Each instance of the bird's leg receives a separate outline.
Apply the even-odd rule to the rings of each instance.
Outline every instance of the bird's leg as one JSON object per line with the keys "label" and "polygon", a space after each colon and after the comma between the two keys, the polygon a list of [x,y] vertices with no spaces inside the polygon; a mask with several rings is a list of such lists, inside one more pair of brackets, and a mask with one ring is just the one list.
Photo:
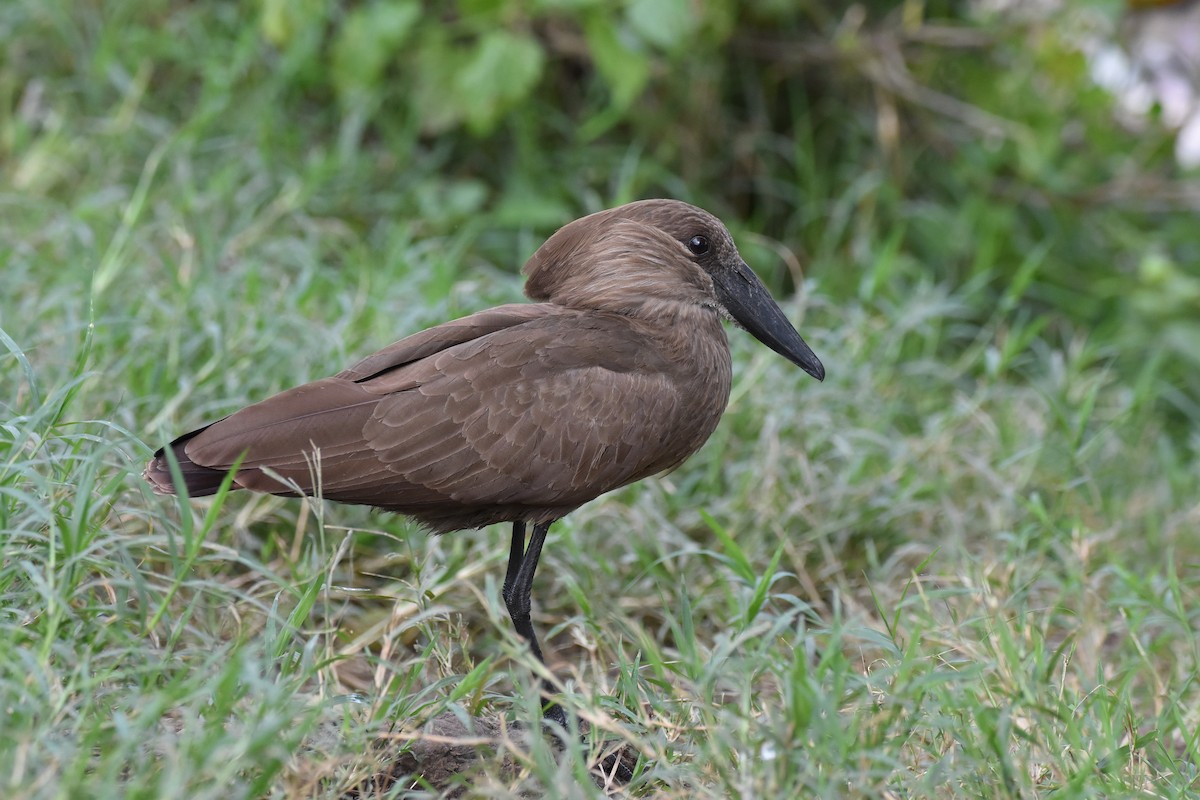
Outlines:
{"label": "bird's leg", "polygon": [[[517,633],[528,641],[533,652],[545,666],[545,660],[531,623],[531,597],[533,577],[539,560],[544,540],[551,523],[536,524],[528,548],[525,550],[525,522],[514,522],[511,546],[502,595]],[[600,765],[606,775],[613,775],[620,784],[627,784],[633,780],[633,772],[620,760],[620,753],[606,757]],[[565,714],[557,703],[548,699],[543,708],[543,717],[552,721],[566,729],[567,725]],[[554,688],[548,680],[542,680],[542,692],[547,699],[553,694]]]}
{"label": "bird's leg", "polygon": [[544,665],[545,661],[531,623],[531,596],[533,579],[549,524],[536,524],[527,549],[524,549],[524,523],[518,522],[514,524],[513,539],[503,592],[505,603],[518,634],[528,641],[535,655]]}
{"label": "bird's leg", "polygon": [[518,571],[524,556],[525,546],[525,524],[522,520],[513,523],[512,537],[505,578],[502,590],[502,594],[506,607],[510,606],[513,595],[513,589]]}
{"label": "bird's leg", "polygon": [[[525,522],[514,522],[511,550],[502,594],[511,619],[518,634],[529,642],[532,651],[542,664],[546,663],[531,622],[531,597],[533,580],[545,539],[551,522],[535,524],[527,550],[524,545]],[[548,699],[543,708],[544,717],[566,727],[566,717],[560,706]],[[545,678],[542,682],[542,691],[548,698],[553,692],[553,685]]]}

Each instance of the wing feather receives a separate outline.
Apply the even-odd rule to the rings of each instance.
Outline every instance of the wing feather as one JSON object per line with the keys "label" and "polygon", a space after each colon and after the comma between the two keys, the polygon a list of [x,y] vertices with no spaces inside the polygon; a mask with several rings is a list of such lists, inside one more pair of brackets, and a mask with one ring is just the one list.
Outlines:
{"label": "wing feather", "polygon": [[400,476],[467,506],[501,502],[540,506],[574,505],[678,462],[678,455],[636,445],[649,441],[664,441],[680,428],[681,395],[669,369],[632,357],[641,352],[635,331],[618,319],[586,329],[581,342],[579,320],[523,326],[446,352],[424,364],[413,365],[419,389],[383,397],[363,430],[370,447]]}
{"label": "wing feather", "polygon": [[[328,499],[369,504],[413,514],[441,530],[520,516],[517,508],[567,510],[615,488],[678,464],[707,438],[720,411],[697,423],[682,368],[645,345],[644,336],[627,318],[540,305],[503,306],[408,337],[332,377],[289,390],[231,415],[181,443],[189,459],[200,467],[226,471],[242,456],[238,485],[281,494],[290,490],[262,470],[269,468],[309,493],[319,487]],[[319,463],[320,481],[311,473]]]}
{"label": "wing feather", "polygon": [[554,314],[556,307],[544,303],[534,304],[525,303],[505,305],[479,312],[411,335],[361,360],[334,376],[356,382],[364,381],[400,367],[440,353],[453,346],[485,337],[494,332],[519,325]]}

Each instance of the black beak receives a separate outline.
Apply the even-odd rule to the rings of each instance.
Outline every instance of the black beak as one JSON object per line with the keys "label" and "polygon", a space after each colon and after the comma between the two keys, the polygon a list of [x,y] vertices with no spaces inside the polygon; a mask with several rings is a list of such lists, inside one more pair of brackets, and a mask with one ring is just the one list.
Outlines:
{"label": "black beak", "polygon": [[823,380],[825,374],[823,366],[811,349],[791,324],[765,287],[745,262],[739,259],[737,265],[729,269],[714,271],[712,276],[719,301],[739,324],[761,342],[799,367],[818,380]]}

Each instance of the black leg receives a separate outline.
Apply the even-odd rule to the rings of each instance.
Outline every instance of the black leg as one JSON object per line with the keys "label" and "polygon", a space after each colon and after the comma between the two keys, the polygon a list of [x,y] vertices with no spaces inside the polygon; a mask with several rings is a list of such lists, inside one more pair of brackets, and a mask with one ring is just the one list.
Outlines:
{"label": "black leg", "polygon": [[[524,546],[525,523],[515,521],[509,559],[502,594],[511,619],[518,634],[529,642],[532,652],[544,666],[545,660],[531,622],[531,597],[533,580],[547,532],[551,523],[535,524],[527,550]],[[557,704],[548,699],[542,710],[544,717],[566,727],[565,714]],[[542,691],[547,699],[553,694],[553,685],[547,680],[543,680]]]}
{"label": "black leg", "polygon": [[[545,660],[531,622],[531,603],[532,583],[544,541],[551,523],[535,524],[528,549],[525,549],[525,522],[514,522],[510,552],[502,594],[517,633],[528,641],[533,652],[544,665]],[[543,717],[556,723],[566,729],[567,721],[562,708],[550,699],[554,693],[554,686],[545,679],[542,683],[542,692],[546,701],[543,707]],[[605,774],[613,776],[619,784],[624,785],[632,781],[633,773],[622,761],[618,752],[604,759],[600,765]]]}
{"label": "black leg", "polygon": [[525,522],[519,521],[513,523],[512,537],[508,562],[502,592],[502,596],[507,608],[511,603],[515,581],[524,556],[525,544]]}

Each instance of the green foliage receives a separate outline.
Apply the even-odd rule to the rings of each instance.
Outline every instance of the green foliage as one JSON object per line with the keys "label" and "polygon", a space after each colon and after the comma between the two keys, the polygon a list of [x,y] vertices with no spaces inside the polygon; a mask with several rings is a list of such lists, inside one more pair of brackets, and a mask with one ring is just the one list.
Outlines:
{"label": "green foliage", "polygon": [[[259,25],[263,38],[283,53],[302,51],[330,64],[326,78],[308,74],[304,83],[308,90],[332,89],[347,114],[374,117],[382,107],[403,108],[422,131],[433,135],[462,128],[479,137],[492,133],[519,104],[529,101],[544,80],[548,60],[580,57],[592,63],[610,99],[594,112],[608,111],[613,122],[626,113],[647,84],[653,63],[698,43],[702,32],[719,24],[728,36],[728,10],[723,4],[697,5],[675,0],[615,4],[594,2],[523,4],[499,2],[465,2],[445,5],[438,13],[426,13],[416,0],[377,0],[354,8],[327,2],[282,3],[269,0],[262,5]],[[555,42],[555,34],[576,37],[582,31],[582,52],[566,51]]]}
{"label": "green foliage", "polygon": [[[408,39],[422,12],[419,3],[414,0],[406,3],[377,3],[361,7],[349,12],[332,46],[331,58],[332,62],[331,79],[345,106],[352,107],[364,104],[370,95],[378,91],[389,61],[394,54]],[[266,12],[264,8],[264,34],[279,44],[285,44],[290,37],[286,36],[271,37]]]}
{"label": "green foliage", "polygon": [[[1057,17],[978,18],[963,4],[512,0],[212,3],[19,1],[0,5],[0,659],[0,796],[338,797],[388,776],[409,780],[406,735],[440,712],[529,721],[539,712],[535,664],[510,631],[499,601],[506,531],[429,538],[395,517],[238,493],[195,503],[151,496],[139,471],[165,437],[344,363],[407,332],[520,295],[519,265],[547,233],[578,214],[639,197],[667,194],[703,204],[729,220],[744,255],[781,297],[830,371],[820,386],[733,330],[736,376],[729,410],[712,442],[682,469],[586,506],[552,532],[534,601],[568,711],[640,754],[631,797],[1132,797],[1194,795],[1200,773],[1196,516],[1200,259],[1193,178],[1173,171],[1165,132],[1114,124],[1110,99],[1089,85],[1078,40],[1112,5],[1068,4]],[[601,740],[557,754],[536,736],[515,773],[488,756],[463,779],[469,797],[600,796],[584,773]]]}

